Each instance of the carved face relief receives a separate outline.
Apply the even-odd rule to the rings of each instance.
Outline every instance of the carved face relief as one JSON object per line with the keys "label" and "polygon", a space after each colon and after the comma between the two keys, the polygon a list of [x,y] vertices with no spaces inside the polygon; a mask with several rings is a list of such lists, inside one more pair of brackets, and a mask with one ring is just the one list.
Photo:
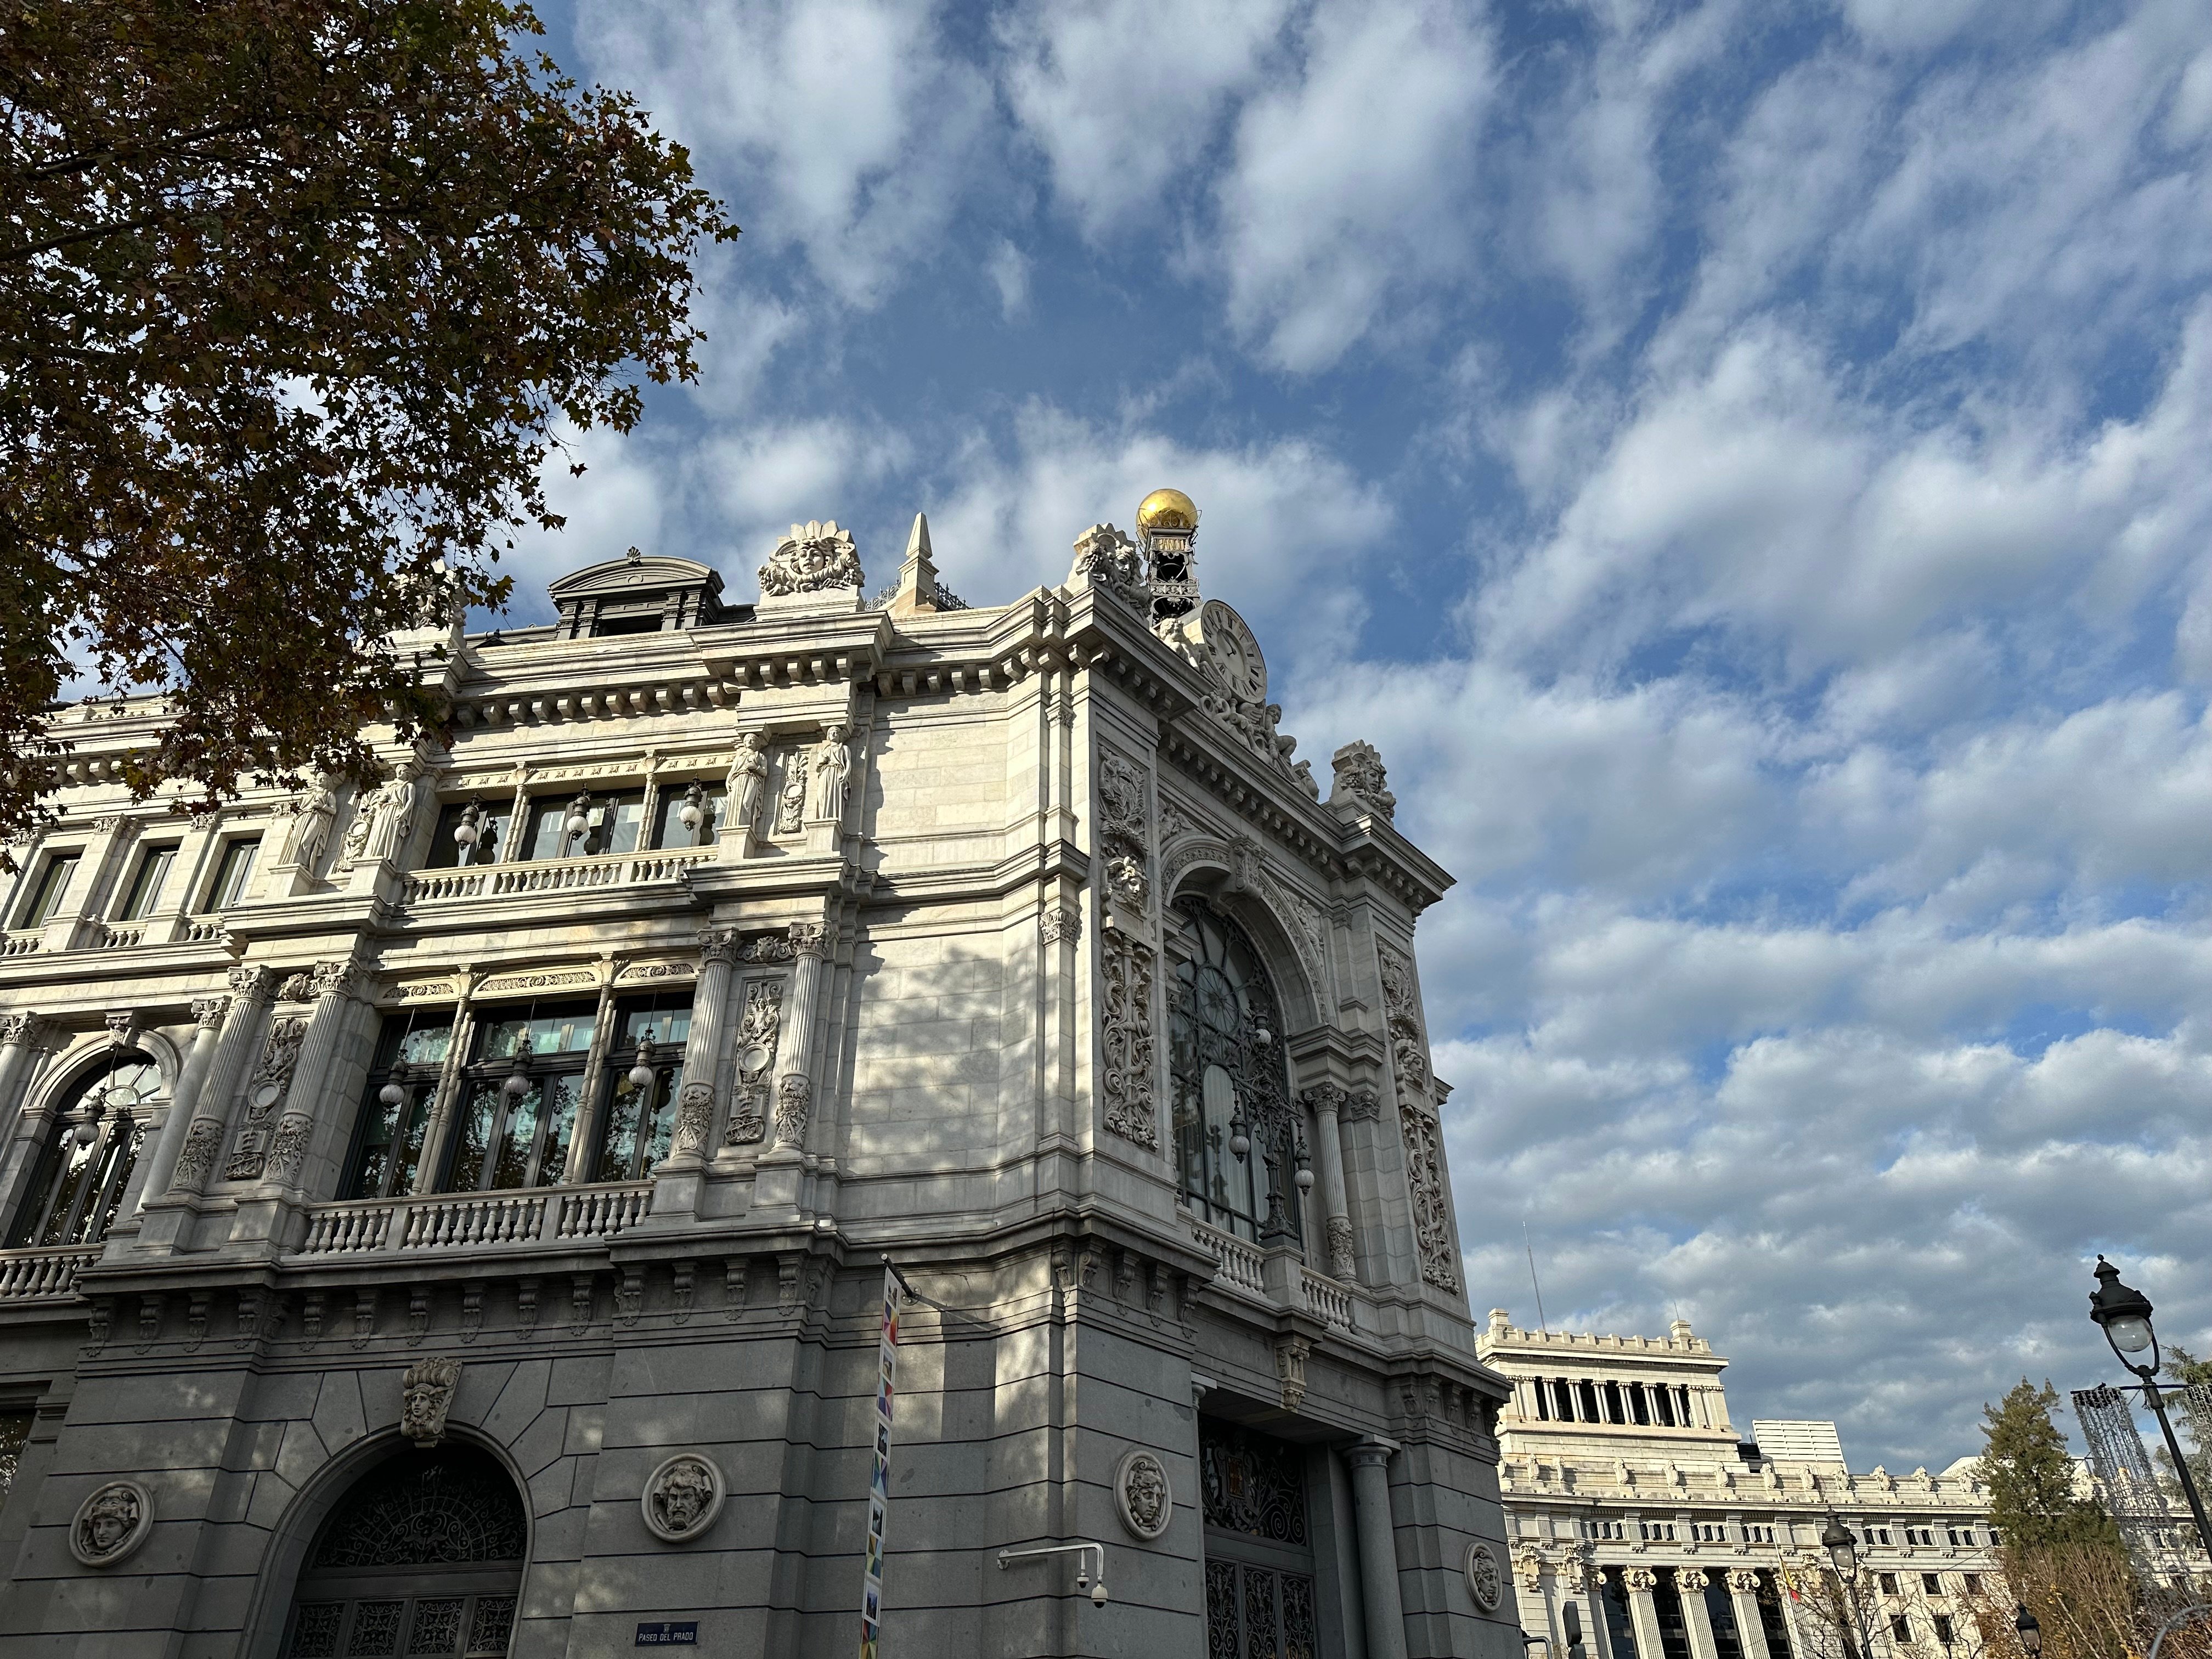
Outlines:
{"label": "carved face relief", "polygon": [[683,1452],[665,1460],[648,1477],[641,1497],[641,1515],[647,1529],[664,1542],[683,1542],[704,1532],[718,1516],[725,1496],[724,1482],[717,1466],[702,1452]]}
{"label": "carved face relief", "polygon": [[74,1518],[70,1533],[70,1551],[82,1564],[106,1567],[120,1560],[142,1543],[150,1528],[153,1513],[151,1494],[136,1482],[125,1480],[105,1484],[88,1497]]}
{"label": "carved face relief", "polygon": [[1150,1450],[1137,1448],[1124,1455],[1115,1472],[1114,1486],[1119,1514],[1124,1526],[1133,1536],[1146,1541],[1154,1541],[1164,1534],[1172,1520],[1172,1496],[1169,1476],[1162,1461]]}
{"label": "carved face relief", "polygon": [[1503,1599],[1503,1580],[1496,1554],[1487,1543],[1477,1541],[1469,1545],[1465,1560],[1464,1573],[1470,1593],[1479,1607],[1486,1612],[1496,1612]]}
{"label": "carved face relief", "polygon": [[459,1360],[433,1355],[411,1364],[404,1374],[400,1428],[402,1434],[419,1446],[434,1446],[444,1437],[447,1416],[462,1369]]}

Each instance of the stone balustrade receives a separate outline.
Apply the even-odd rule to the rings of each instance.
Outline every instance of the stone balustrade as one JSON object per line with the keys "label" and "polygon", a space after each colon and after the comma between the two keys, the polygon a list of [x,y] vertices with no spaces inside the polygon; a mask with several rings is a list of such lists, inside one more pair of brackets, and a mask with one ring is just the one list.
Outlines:
{"label": "stone balustrade", "polygon": [[527,894],[615,888],[679,880],[692,866],[714,860],[718,854],[710,847],[647,853],[572,858],[416,872],[405,878],[402,900],[409,905]]}
{"label": "stone balustrade", "polygon": [[64,1299],[76,1295],[75,1283],[79,1272],[95,1262],[100,1253],[97,1247],[66,1246],[17,1249],[0,1254],[0,1303]]}
{"label": "stone balustrade", "polygon": [[523,1191],[433,1195],[392,1200],[354,1200],[311,1206],[309,1230],[298,1254],[310,1257],[376,1252],[464,1249],[483,1246],[614,1237],[649,1213],[652,1188],[650,1182],[602,1185],[569,1189],[549,1188]]}

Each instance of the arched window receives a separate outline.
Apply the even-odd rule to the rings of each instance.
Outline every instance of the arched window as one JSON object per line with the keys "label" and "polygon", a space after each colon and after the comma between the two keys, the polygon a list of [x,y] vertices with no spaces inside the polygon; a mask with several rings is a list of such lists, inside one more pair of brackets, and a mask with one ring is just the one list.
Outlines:
{"label": "arched window", "polygon": [[409,1448],[370,1470],[348,1492],[325,1523],[298,1579],[283,1652],[286,1659],[392,1659],[399,1656],[442,1656],[453,1659],[507,1653],[528,1540],[526,1515],[514,1482],[489,1455],[475,1448],[449,1444],[427,1452]]}
{"label": "arched window", "polygon": [[161,1092],[159,1067],[143,1053],[127,1051],[114,1055],[106,1067],[88,1073],[55,1114],[23,1206],[15,1218],[7,1239],[10,1247],[98,1243],[116,1218],[140,1146],[148,1103]]}
{"label": "arched window", "polygon": [[[1279,1003],[1259,953],[1237,924],[1197,896],[1178,901],[1192,949],[1169,981],[1172,1115],[1182,1183],[1189,1205],[1204,1220],[1247,1238],[1299,1242],[1300,1222],[1295,1176],[1304,1139],[1290,1097]],[[1236,1148],[1240,1138],[1249,1144],[1241,1157]]]}

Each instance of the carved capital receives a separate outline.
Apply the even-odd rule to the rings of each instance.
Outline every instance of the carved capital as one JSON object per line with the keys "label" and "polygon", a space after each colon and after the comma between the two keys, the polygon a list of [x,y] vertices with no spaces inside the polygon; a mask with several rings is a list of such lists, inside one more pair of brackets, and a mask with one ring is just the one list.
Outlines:
{"label": "carved capital", "polygon": [[201,1031],[219,1030],[230,1004],[231,998],[219,995],[194,1000],[190,1006],[196,1028]]}
{"label": "carved capital", "polygon": [[1041,933],[1045,943],[1077,942],[1081,939],[1082,921],[1080,911],[1072,907],[1054,907],[1045,910],[1041,919]]}
{"label": "carved capital", "polygon": [[1626,1570],[1623,1576],[1625,1586],[1632,1594],[1649,1595],[1655,1589],[1657,1583],[1656,1576],[1650,1569],[1640,1566],[1633,1566]]}
{"label": "carved capital", "polygon": [[1340,1085],[1332,1081],[1325,1080],[1307,1087],[1300,1096],[1301,1103],[1318,1115],[1342,1113],[1347,1100],[1347,1091]]}
{"label": "carved capital", "polygon": [[362,985],[364,976],[359,967],[350,960],[316,963],[309,975],[311,993],[314,998],[343,998],[353,994]]}
{"label": "carved capital", "polygon": [[23,1012],[0,1017],[0,1045],[29,1047],[40,1047],[48,1034],[51,1022],[35,1012]]}
{"label": "carved capital", "polygon": [[796,922],[790,925],[788,937],[793,949],[799,957],[819,960],[826,952],[828,935],[826,926],[818,923]]}
{"label": "carved capital", "polygon": [[1756,1595],[1760,1586],[1757,1571],[1752,1569],[1737,1568],[1729,1570],[1727,1574],[1728,1587],[1733,1593],[1743,1595]]}
{"label": "carved capital", "polygon": [[1347,1091],[1341,1108],[1341,1115],[1347,1122],[1380,1119],[1381,1100],[1379,1092],[1372,1086],[1362,1086]]}
{"label": "carved capital", "polygon": [[1709,1580],[1706,1571],[1694,1567],[1677,1568],[1677,1583],[1680,1589],[1685,1592],[1693,1594],[1702,1593],[1707,1587]]}
{"label": "carved capital", "polygon": [[742,932],[735,927],[708,927],[701,930],[696,938],[702,962],[707,964],[733,965],[740,959],[744,941]]}
{"label": "carved capital", "polygon": [[232,968],[228,975],[229,988],[235,994],[251,1000],[264,1000],[270,994],[273,975],[266,966],[241,964]]}

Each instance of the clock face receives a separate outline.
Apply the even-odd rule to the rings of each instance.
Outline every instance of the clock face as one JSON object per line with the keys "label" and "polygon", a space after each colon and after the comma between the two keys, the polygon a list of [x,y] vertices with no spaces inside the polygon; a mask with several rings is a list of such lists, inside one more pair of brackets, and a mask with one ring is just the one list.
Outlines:
{"label": "clock face", "polygon": [[1246,623],[1231,606],[1218,600],[1207,600],[1199,608],[1195,632],[1215,669],[1233,695],[1249,703],[1265,703],[1267,690],[1267,672],[1259,645]]}

